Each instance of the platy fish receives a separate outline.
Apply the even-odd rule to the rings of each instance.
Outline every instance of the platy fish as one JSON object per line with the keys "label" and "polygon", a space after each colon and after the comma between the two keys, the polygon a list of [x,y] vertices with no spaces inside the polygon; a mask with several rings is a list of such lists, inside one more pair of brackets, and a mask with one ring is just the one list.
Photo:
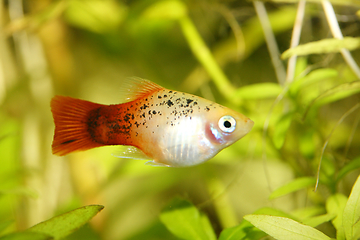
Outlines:
{"label": "platy fish", "polygon": [[185,93],[167,89],[147,80],[137,78],[128,80],[126,91],[128,96],[125,103],[110,105],[104,105],[64,96],[55,96],[51,102],[51,109],[55,124],[55,131],[52,146],[53,154],[62,156],[75,151],[80,151],[107,145],[128,145],[136,148],[136,152],[141,154],[144,159],[151,159],[150,164],[160,166],[182,167],[196,165],[204,162],[216,155],[219,151],[232,144],[247,134],[253,126],[254,122],[242,114],[223,106],[200,97]]}

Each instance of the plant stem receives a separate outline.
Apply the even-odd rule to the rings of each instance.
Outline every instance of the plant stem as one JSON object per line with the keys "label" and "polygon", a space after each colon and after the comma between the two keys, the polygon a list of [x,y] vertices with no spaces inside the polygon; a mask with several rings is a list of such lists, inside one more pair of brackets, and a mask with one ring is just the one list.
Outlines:
{"label": "plant stem", "polygon": [[273,33],[269,19],[263,2],[258,1],[254,1],[253,3],[263,30],[267,45],[270,55],[273,66],[279,83],[282,85],[285,83],[286,73],[285,69],[281,60],[279,56],[281,55],[277,45],[275,37]]}
{"label": "plant stem", "polygon": [[233,98],[234,92],[235,94],[235,89],[217,63],[208,47],[207,47],[199,33],[191,20],[188,16],[184,16],[179,19],[179,22],[184,35],[192,51],[197,59],[203,66],[209,74],[213,80],[216,86],[222,95],[232,102],[237,101]]}
{"label": "plant stem", "polygon": [[[340,39],[344,39],[336,17],[332,4],[327,0],[324,0],[321,2],[328,22],[331,31],[334,38]],[[360,79],[360,70],[357,64],[348,49],[341,49],[341,53],[343,57],[358,79]]]}
{"label": "plant stem", "polygon": [[[299,45],[301,33],[303,22],[305,11],[306,0],[302,0],[300,2],[299,0],[296,18],[292,34],[290,48],[293,48]],[[297,56],[292,56],[288,61],[287,71],[286,80],[287,83],[291,83],[294,79]]]}

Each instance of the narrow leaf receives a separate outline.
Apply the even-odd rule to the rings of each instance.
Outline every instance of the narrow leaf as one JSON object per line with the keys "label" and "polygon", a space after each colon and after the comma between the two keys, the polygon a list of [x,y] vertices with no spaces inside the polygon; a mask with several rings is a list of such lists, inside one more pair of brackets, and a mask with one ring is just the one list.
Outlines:
{"label": "narrow leaf", "polygon": [[360,47],[360,38],[346,37],[342,39],[334,39],[336,38],[329,39],[325,39],[304,44],[298,46],[287,50],[281,55],[282,59],[286,59],[296,55],[298,56],[302,56],[312,54],[320,54],[338,52],[342,49],[354,50]]}
{"label": "narrow leaf", "polygon": [[293,113],[291,112],[281,116],[276,125],[273,136],[273,141],[276,148],[279,149],[282,147],[285,141],[286,133],[287,133],[292,121],[293,117]]}
{"label": "narrow leaf", "polygon": [[[352,6],[355,5],[359,5],[360,3],[360,1],[358,0],[329,0],[332,4],[341,5],[348,5]],[[287,3],[297,3],[300,1],[298,0],[271,0],[272,2]],[[320,2],[324,0],[307,0],[307,2],[322,3]],[[256,0],[251,0],[254,1]]]}
{"label": "narrow leaf", "polygon": [[287,184],[281,187],[280,187],[274,191],[273,191],[269,197],[269,199],[273,199],[299,190],[305,188],[312,186],[314,186],[316,182],[316,179],[312,177],[301,177],[303,178],[298,178]]}
{"label": "narrow leaf", "polygon": [[204,220],[205,215],[201,216],[201,215],[197,208],[187,201],[182,199],[176,198],[171,203],[168,207],[163,210],[160,216],[160,219],[170,232],[171,232],[176,236],[182,239],[197,240],[215,240],[216,238],[211,226],[208,220]]}
{"label": "narrow leaf", "polygon": [[174,0],[168,0],[166,1],[159,1],[155,3],[145,10],[143,14],[143,17],[147,19],[158,19],[175,20],[183,17],[187,14],[187,10],[186,6],[182,1]]}
{"label": "narrow leaf", "polygon": [[214,239],[214,240],[216,239],[216,235],[212,227],[211,223],[208,218],[205,214],[201,214],[201,222],[205,232],[209,240],[210,239]]}
{"label": "narrow leaf", "polygon": [[309,218],[304,220],[303,223],[303,224],[307,225],[311,227],[316,227],[326,222],[328,222],[332,220],[336,217],[336,214],[328,214],[330,213],[326,214]]}
{"label": "narrow leaf", "polygon": [[339,172],[336,179],[337,182],[341,180],[345,175],[354,170],[360,168],[360,157],[359,157],[357,158],[356,158],[343,167]]}
{"label": "narrow leaf", "polygon": [[331,214],[335,214],[336,216],[332,221],[333,226],[335,227],[337,236],[337,240],[345,240],[345,235],[343,225],[343,214],[345,206],[347,202],[347,197],[342,194],[338,193],[336,194],[331,196],[327,199],[326,204],[326,208],[327,212]]}
{"label": "narrow leaf", "polygon": [[0,237],[0,240],[50,240],[55,239],[51,236],[43,233],[31,232],[15,232],[17,233],[13,233]]}
{"label": "narrow leaf", "polygon": [[44,233],[52,236],[56,239],[60,239],[70,234],[85,224],[99,212],[105,207],[98,205],[88,205],[90,206],[85,206],[66,213],[52,218],[46,221],[40,223],[28,229],[28,231],[35,232]]}
{"label": "narrow leaf", "polygon": [[280,217],[265,215],[246,215],[244,218],[255,226],[268,234],[276,239],[281,240],[290,240],[288,239],[297,240],[330,240],[330,238],[321,232],[314,228],[299,223],[291,219]]}
{"label": "narrow leaf", "polygon": [[[256,232],[258,236],[259,234],[261,239],[261,232],[256,228],[254,228],[252,224],[245,220],[243,220],[239,225],[229,228],[223,230],[220,235],[219,240],[237,240],[242,239],[246,237],[249,238],[249,234],[250,236]],[[266,207],[264,208],[259,209],[253,214],[263,214],[277,216],[290,218],[294,217],[280,210],[272,208]]]}
{"label": "narrow leaf", "polygon": [[316,83],[325,79],[329,79],[338,76],[338,71],[334,69],[328,68],[324,68],[320,69],[317,69],[312,71],[308,74],[305,76],[295,81],[293,81],[291,85],[289,90],[292,94],[296,94],[299,90],[306,86]]}
{"label": "narrow leaf", "polygon": [[360,81],[355,81],[347,83],[341,84],[333,88],[328,90],[321,94],[317,97],[311,102],[306,110],[305,115],[306,116],[309,111],[309,109],[313,106],[321,106],[325,104],[343,99],[360,92]]}
{"label": "narrow leaf", "polygon": [[353,239],[354,234],[357,230],[358,229],[354,229],[354,225],[360,220],[360,176],[359,176],[356,181],[353,187],[343,213],[343,225],[345,233],[346,239]]}
{"label": "narrow leaf", "polygon": [[247,100],[259,99],[274,98],[278,96],[281,92],[282,91],[282,87],[278,84],[274,83],[259,83],[257,84],[253,84],[249,85],[239,88],[236,92],[236,96],[238,96],[242,99]]}
{"label": "narrow leaf", "polygon": [[127,8],[119,2],[111,1],[94,0],[90,1],[84,1],[75,0],[71,1],[68,1],[68,5],[65,11],[64,16],[67,22],[73,25],[93,32],[100,33],[105,33],[116,29],[122,22],[124,20],[127,13]]}

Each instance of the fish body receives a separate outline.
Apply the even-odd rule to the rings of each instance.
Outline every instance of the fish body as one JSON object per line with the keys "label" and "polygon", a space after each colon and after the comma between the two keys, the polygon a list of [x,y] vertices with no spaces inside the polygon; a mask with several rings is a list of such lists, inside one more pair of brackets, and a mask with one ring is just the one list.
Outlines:
{"label": "fish body", "polygon": [[55,125],[54,141],[52,146],[54,154],[63,155],[79,150],[83,150],[106,145],[126,145],[133,146],[141,150],[147,158],[152,159],[154,164],[178,167],[197,165],[215,156],[219,151],[235,142],[248,133],[253,125],[253,121],[241,114],[228,108],[197,96],[164,88],[147,80],[137,79],[132,81],[129,90],[132,94],[128,102],[114,105],[103,105],[73,98],[60,96],[55,96],[52,100],[51,104]]}

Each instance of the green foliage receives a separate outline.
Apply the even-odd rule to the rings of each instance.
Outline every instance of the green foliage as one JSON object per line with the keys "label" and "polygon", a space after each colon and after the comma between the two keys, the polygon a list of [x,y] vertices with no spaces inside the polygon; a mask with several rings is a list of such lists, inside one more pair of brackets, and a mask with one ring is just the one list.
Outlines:
{"label": "green foliage", "polygon": [[85,224],[99,212],[105,207],[98,205],[89,205],[63,214],[52,218],[36,225],[28,229],[23,232],[17,232],[6,235],[0,238],[2,240],[20,240],[24,239],[30,240],[55,239],[63,239],[70,234]]}
{"label": "green foliage", "polygon": [[298,191],[298,190],[313,186],[315,185],[316,179],[312,177],[301,177],[303,178],[299,178],[295,179],[291,182],[273,191],[269,197],[271,199],[273,199],[290,193]]}
{"label": "green foliage", "polygon": [[[270,236],[276,239],[323,239],[354,240],[360,238],[360,129],[360,97],[358,12],[359,0],[330,0],[339,19],[328,19],[329,11],[320,9],[328,1],[316,0],[306,1],[302,25],[297,16],[301,16],[301,5],[305,1],[293,0],[256,1],[264,6],[266,12],[257,15],[252,1],[150,0],[128,1],[106,0],[71,0],[47,1],[6,1],[0,8],[0,86],[0,239],[98,239],[130,240],[181,239],[258,240]],[[147,78],[165,87],[203,96],[243,113],[255,122],[253,130],[237,143],[228,147],[208,162],[191,168],[157,168],[144,165],[142,161],[115,158],[120,147],[105,147],[77,153],[64,157],[56,157],[51,154],[51,142],[53,131],[49,102],[56,93],[106,104],[118,103],[123,98],[118,91],[123,79],[132,76]],[[345,37],[330,36],[339,23]],[[285,82],[276,78],[276,71],[288,74]],[[90,219],[102,209],[103,204],[108,210],[89,223]],[[282,56],[283,66],[273,65],[272,59],[277,58],[280,65]],[[300,38],[291,37],[293,30],[301,32]],[[268,43],[271,34],[278,46]]]}
{"label": "green foliage", "polygon": [[293,220],[282,217],[273,216],[265,215],[248,215],[243,218],[251,222],[255,226],[277,239],[282,240],[288,239],[301,240],[315,239],[318,240],[329,240],[331,239],[321,232],[313,228],[299,223]]}
{"label": "green foliage", "polygon": [[303,56],[313,54],[323,54],[330,53],[339,52],[343,49],[354,50],[360,47],[360,38],[357,38],[347,37],[343,39],[325,39],[314,42],[307,43],[287,50],[282,54],[282,58],[285,59],[289,58],[293,56]]}
{"label": "green foliage", "polygon": [[190,202],[180,199],[174,199],[169,205],[168,207],[164,209],[160,215],[160,219],[171,232],[178,237],[182,239],[205,240],[217,239],[211,225],[206,215],[200,213]]}

